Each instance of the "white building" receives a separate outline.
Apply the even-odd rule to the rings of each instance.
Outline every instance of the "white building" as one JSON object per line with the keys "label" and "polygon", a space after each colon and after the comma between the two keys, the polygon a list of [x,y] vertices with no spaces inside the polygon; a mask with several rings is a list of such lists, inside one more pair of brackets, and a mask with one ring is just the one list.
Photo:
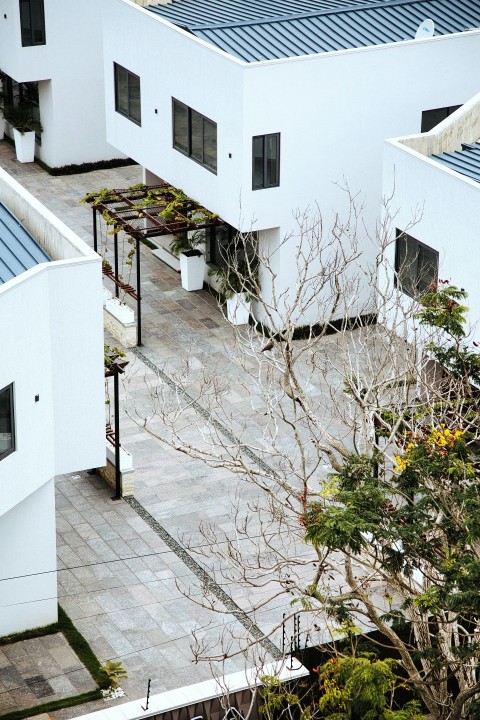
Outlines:
{"label": "white building", "polygon": [[101,259],[90,248],[6,173],[0,169],[0,313],[2,328],[0,371],[0,548],[0,636],[57,621],[57,606],[54,475],[105,465],[105,435]]}
{"label": "white building", "polygon": [[[154,182],[159,177],[178,187],[218,214],[235,229],[259,231],[260,248],[278,249],[282,239],[296,229],[292,211],[320,206],[326,227],[330,227],[336,211],[346,215],[346,197],[336,184],[346,180],[353,194],[360,193],[367,231],[374,235],[382,190],[382,159],[384,138],[423,130],[470,98],[477,89],[480,58],[480,0],[459,0],[447,8],[442,0],[298,0],[282,3],[271,0],[229,0],[213,5],[207,0],[176,0],[169,4],[142,8],[130,0],[104,0],[103,13],[107,137],[109,142],[144,166],[146,182]],[[293,238],[275,256],[278,292],[295,286],[296,272],[293,258],[296,244]],[[377,253],[375,238],[362,237],[362,266],[371,266]],[[350,299],[352,315],[369,310],[367,293]],[[427,16],[435,22],[435,36],[414,39]],[[298,321],[321,321],[320,304]],[[215,263],[220,239],[210,238],[209,259]]]}
{"label": "white building", "polygon": [[387,140],[385,144],[384,163],[384,196],[393,195],[388,211],[392,219],[391,240],[386,255],[390,284],[396,270],[397,284],[402,288],[406,303],[439,276],[468,291],[469,319],[478,325],[480,318],[480,255],[478,251],[478,219],[480,206],[480,95],[476,95],[453,114],[427,133]]}
{"label": "white building", "polygon": [[101,17],[99,0],[83,0],[79,2],[62,2],[58,0],[2,0],[0,17],[0,71],[4,77],[3,85],[7,95],[7,103],[29,102],[35,106],[43,127],[43,133],[37,137],[36,156],[51,168],[123,157],[121,153],[106,142]]}

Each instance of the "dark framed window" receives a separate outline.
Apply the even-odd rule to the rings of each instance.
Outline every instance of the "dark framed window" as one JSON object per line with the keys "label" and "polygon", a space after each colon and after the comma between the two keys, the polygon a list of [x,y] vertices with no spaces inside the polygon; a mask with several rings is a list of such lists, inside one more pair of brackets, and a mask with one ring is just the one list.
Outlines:
{"label": "dark framed window", "polygon": [[252,142],[252,190],[275,187],[279,186],[280,174],[280,133],[274,133],[272,134],[254,136]]}
{"label": "dark framed window", "polygon": [[46,43],[45,30],[44,7],[43,0],[19,0],[21,32],[22,46],[28,46],[43,45]]}
{"label": "dark framed window", "polygon": [[217,170],[217,124],[208,118],[172,97],[173,133],[173,147],[216,174]]}
{"label": "dark framed window", "polygon": [[397,229],[396,234],[395,274],[395,283],[397,287],[410,296],[415,297],[425,292],[431,286],[436,286],[438,281],[439,252],[425,245],[409,235]]}
{"label": "dark framed window", "polygon": [[247,254],[250,259],[257,255],[258,241],[258,231],[252,231],[240,237],[237,229],[225,223],[225,224],[210,227],[205,230],[206,246],[206,257],[207,263],[220,267],[226,267],[232,264],[233,259],[241,264]]}
{"label": "dark framed window", "polygon": [[[33,119],[40,122],[39,89],[38,82],[34,81],[30,82],[17,82],[7,75],[3,75],[3,91],[5,95],[5,105],[16,107],[20,105],[27,105],[31,111]],[[41,133],[36,133],[35,138],[37,144],[41,146]]]}
{"label": "dark framed window", "polygon": [[452,106],[427,110],[422,112],[421,128],[421,132],[428,132],[462,106],[457,104],[456,106]]}
{"label": "dark framed window", "polygon": [[14,410],[13,383],[0,391],[0,460],[7,456],[15,450]]}
{"label": "dark framed window", "polygon": [[135,123],[141,126],[141,100],[140,77],[114,62],[115,92],[115,110]]}

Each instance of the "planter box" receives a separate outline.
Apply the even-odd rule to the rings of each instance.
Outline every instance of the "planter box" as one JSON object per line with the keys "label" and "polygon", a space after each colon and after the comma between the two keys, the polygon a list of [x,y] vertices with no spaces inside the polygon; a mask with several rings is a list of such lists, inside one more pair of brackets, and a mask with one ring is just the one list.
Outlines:
{"label": "planter box", "polygon": [[181,284],[183,288],[188,291],[202,290],[203,286],[206,265],[205,256],[198,251],[192,250],[185,253],[180,253]]}
{"label": "planter box", "polygon": [[13,133],[14,137],[17,160],[22,163],[26,163],[33,162],[35,155],[35,132],[31,131],[22,134],[15,128],[13,128]]}
{"label": "planter box", "polygon": [[0,110],[0,140],[3,140],[5,133],[6,125],[6,121]]}
{"label": "planter box", "polygon": [[126,348],[133,347],[136,345],[137,333],[136,323],[134,317],[134,311],[125,304],[120,302],[117,298],[112,297],[105,299],[104,312],[104,326],[113,336],[117,340]]}
{"label": "planter box", "polygon": [[238,293],[233,298],[227,299],[227,317],[230,323],[234,325],[241,325],[249,323],[251,303],[246,300],[246,293]]}

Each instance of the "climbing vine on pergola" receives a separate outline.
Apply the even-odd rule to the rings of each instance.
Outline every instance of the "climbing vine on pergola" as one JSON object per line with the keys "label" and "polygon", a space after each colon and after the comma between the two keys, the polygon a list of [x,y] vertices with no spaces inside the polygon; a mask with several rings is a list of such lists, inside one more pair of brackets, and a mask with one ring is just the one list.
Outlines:
{"label": "climbing vine on pergola", "polygon": [[[98,252],[97,212],[111,229],[107,232],[114,237],[114,269],[104,257],[102,266],[104,274],[114,282],[116,298],[120,289],[137,301],[137,346],[141,346],[141,301],[140,242],[155,237],[199,229],[203,229],[224,224],[217,214],[211,212],[183,192],[167,183],[152,186],[140,184],[124,189],[103,189],[87,194],[81,201],[91,205],[93,213],[94,250]],[[136,289],[129,283],[125,283],[119,270],[118,247],[118,235],[122,230],[129,238],[128,242],[133,246],[127,255],[126,265],[132,267],[133,257],[136,256]]]}

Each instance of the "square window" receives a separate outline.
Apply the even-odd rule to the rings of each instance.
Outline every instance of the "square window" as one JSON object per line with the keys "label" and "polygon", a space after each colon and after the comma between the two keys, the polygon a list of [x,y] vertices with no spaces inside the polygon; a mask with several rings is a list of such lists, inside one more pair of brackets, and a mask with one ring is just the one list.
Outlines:
{"label": "square window", "polygon": [[430,286],[436,286],[438,279],[439,252],[421,243],[409,235],[397,229],[396,235],[395,276],[395,285],[409,296],[414,297],[425,293]]}
{"label": "square window", "polygon": [[279,186],[280,164],[280,133],[276,133],[267,135],[255,136],[252,140],[252,189],[254,190]]}
{"label": "square window", "polygon": [[0,460],[7,456],[15,450],[14,414],[13,399],[13,383],[0,391]]}

